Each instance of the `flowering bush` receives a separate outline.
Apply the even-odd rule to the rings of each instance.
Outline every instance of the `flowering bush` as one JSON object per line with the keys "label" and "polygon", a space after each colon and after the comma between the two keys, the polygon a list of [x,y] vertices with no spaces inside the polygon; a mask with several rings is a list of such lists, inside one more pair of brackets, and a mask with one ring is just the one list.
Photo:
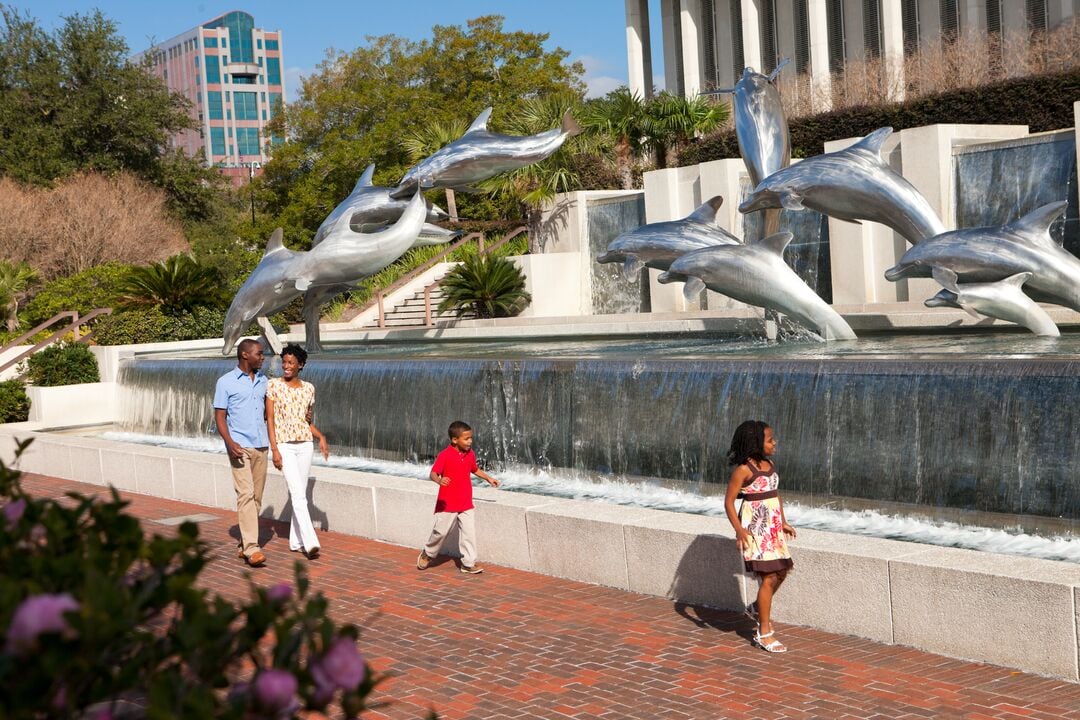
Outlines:
{"label": "flowering bush", "polygon": [[198,577],[210,559],[194,522],[181,525],[175,537],[146,537],[138,519],[124,511],[126,504],[114,490],[108,500],[70,493],[64,500],[33,498],[22,490],[19,473],[0,463],[0,654],[0,718],[110,718],[119,707],[138,707],[140,716],[159,718],[289,718],[312,709],[356,718],[368,708],[368,696],[377,683],[357,646],[358,628],[336,624],[327,616],[327,601],[321,593],[309,594],[309,584],[298,563],[294,585],[280,584],[264,589],[251,584],[251,599],[236,603],[196,586]]}

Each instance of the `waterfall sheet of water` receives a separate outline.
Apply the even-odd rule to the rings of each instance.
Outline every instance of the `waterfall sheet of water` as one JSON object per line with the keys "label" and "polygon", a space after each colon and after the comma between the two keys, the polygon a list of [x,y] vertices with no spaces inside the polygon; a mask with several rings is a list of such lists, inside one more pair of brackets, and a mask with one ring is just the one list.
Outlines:
{"label": "waterfall sheet of water", "polygon": [[603,264],[595,262],[595,258],[607,251],[608,246],[618,235],[641,226],[645,223],[645,208],[643,195],[626,198],[615,198],[589,201],[586,209],[591,273],[592,300],[592,315],[648,312],[650,307],[649,296],[648,271],[643,269],[633,278],[625,278],[621,265],[614,263]]}

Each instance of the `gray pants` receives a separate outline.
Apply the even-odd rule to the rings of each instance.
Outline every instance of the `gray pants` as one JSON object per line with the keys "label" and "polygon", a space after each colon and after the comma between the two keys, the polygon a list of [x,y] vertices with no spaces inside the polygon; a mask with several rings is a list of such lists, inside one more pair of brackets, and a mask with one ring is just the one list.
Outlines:
{"label": "gray pants", "polygon": [[471,509],[461,512],[437,512],[434,516],[434,525],[430,536],[424,548],[425,553],[431,558],[435,558],[439,553],[440,548],[449,532],[457,525],[462,564],[467,567],[471,567],[475,564],[477,559],[475,533],[475,509]]}

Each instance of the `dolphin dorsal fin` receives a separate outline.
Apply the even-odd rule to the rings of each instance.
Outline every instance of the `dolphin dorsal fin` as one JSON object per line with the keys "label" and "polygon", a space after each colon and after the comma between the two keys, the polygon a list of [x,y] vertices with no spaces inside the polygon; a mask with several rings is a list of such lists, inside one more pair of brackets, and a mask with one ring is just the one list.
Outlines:
{"label": "dolphin dorsal fin", "polygon": [[880,157],[881,149],[885,141],[890,137],[893,132],[893,127],[884,127],[876,130],[863,138],[849,149],[857,149],[866,151]]}
{"label": "dolphin dorsal fin", "polygon": [[701,223],[710,224],[715,222],[716,214],[723,203],[723,197],[720,195],[716,195],[695,209],[686,219],[687,220]]}
{"label": "dolphin dorsal fin", "polygon": [[264,256],[284,249],[283,238],[283,229],[279,227],[275,229],[267,243]]}
{"label": "dolphin dorsal fin", "polygon": [[784,231],[776,233],[768,236],[762,239],[755,244],[763,247],[777,254],[782,256],[784,250],[791,241],[793,237],[792,233]]}
{"label": "dolphin dorsal fin", "polygon": [[1061,243],[1050,238],[1048,231],[1050,226],[1063,214],[1067,206],[1067,201],[1060,201],[1044,205],[1032,211],[1010,224],[1011,228],[1029,239],[1041,244],[1049,244],[1060,247]]}
{"label": "dolphin dorsal fin", "polygon": [[358,180],[353,189],[353,193],[362,188],[373,186],[373,176],[375,168],[375,164],[371,162],[365,169]]}
{"label": "dolphin dorsal fin", "polygon": [[1033,273],[1029,271],[1025,271],[1006,278],[1000,281],[1001,284],[1010,285],[1019,290],[1033,275]]}
{"label": "dolphin dorsal fin", "polygon": [[493,108],[489,106],[479,114],[466,131],[464,135],[487,130],[487,123],[491,115]]}
{"label": "dolphin dorsal fin", "polygon": [[957,284],[958,277],[957,273],[950,269],[938,266],[932,267],[932,276],[943,288],[955,294],[959,295],[959,290]]}

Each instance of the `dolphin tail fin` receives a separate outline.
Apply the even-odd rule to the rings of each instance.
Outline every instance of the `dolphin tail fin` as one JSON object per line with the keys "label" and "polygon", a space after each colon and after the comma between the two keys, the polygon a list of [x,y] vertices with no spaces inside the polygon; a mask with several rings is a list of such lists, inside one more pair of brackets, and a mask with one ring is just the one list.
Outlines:
{"label": "dolphin tail fin", "polygon": [[373,175],[375,168],[375,163],[370,163],[363,172],[351,192],[354,193],[362,188],[373,186]]}
{"label": "dolphin tail fin", "polygon": [[283,229],[278,226],[273,232],[267,243],[264,256],[284,249],[283,238]]}
{"label": "dolphin tail fin", "polygon": [[723,197],[719,194],[709,199],[694,210],[685,220],[708,224],[715,222],[716,214],[723,203]]}
{"label": "dolphin tail fin", "polygon": [[493,110],[493,108],[489,106],[476,117],[465,133],[465,135],[475,132],[486,131],[488,122]]}
{"label": "dolphin tail fin", "polygon": [[784,67],[790,63],[790,58],[784,57],[772,72],[767,79],[771,82],[777,77]]}
{"label": "dolphin tail fin", "polygon": [[705,284],[700,278],[694,277],[688,277],[685,282],[683,288],[683,293],[684,299],[688,302],[694,302],[699,298],[700,294],[705,288]]}
{"label": "dolphin tail fin", "polygon": [[576,136],[582,133],[583,129],[574,118],[569,108],[564,114],[561,121],[561,129],[563,133],[571,137]]}
{"label": "dolphin tail fin", "polygon": [[950,269],[938,266],[932,267],[932,275],[935,281],[947,290],[955,294],[959,295],[959,291],[957,283],[958,279],[957,273]]}
{"label": "dolphin tail fin", "polygon": [[[1032,211],[1010,224],[1012,228],[1033,238],[1039,238],[1048,237],[1049,228],[1064,212],[1067,206],[1067,201],[1059,201],[1044,205]],[[1055,245],[1061,245],[1061,241],[1049,240]]]}

